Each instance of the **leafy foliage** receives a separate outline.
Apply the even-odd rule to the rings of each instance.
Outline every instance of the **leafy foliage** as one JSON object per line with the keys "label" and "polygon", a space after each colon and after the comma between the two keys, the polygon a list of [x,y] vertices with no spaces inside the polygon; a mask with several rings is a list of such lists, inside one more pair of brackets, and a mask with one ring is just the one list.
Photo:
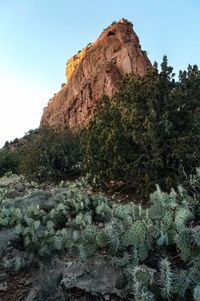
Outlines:
{"label": "leafy foliage", "polygon": [[154,190],[155,183],[157,183],[164,189],[169,191],[174,186],[183,181],[189,174],[193,173],[200,157],[199,144],[200,98],[200,72],[196,66],[189,66],[187,71],[180,72],[178,81],[175,81],[172,67],[168,66],[166,57],[164,56],[160,72],[155,68],[150,70],[142,77],[133,75],[129,75],[123,80],[117,93],[110,99],[105,96],[99,101],[95,115],[89,126],[82,134],[82,144],[85,168],[98,183],[113,180],[121,180],[128,186],[133,188],[139,195],[146,196]]}

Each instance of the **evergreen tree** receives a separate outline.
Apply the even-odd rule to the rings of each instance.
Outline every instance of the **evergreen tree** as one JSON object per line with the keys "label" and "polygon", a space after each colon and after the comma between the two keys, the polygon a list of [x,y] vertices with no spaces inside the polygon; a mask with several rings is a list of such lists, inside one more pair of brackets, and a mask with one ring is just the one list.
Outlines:
{"label": "evergreen tree", "polygon": [[86,130],[83,132],[82,139],[85,167],[88,172],[102,181],[115,180],[122,180],[128,186],[134,188],[139,195],[145,196],[154,189],[154,183],[160,184],[163,189],[169,189],[176,186],[177,182],[183,181],[184,177],[194,172],[195,167],[199,165],[200,154],[199,147],[200,103],[200,72],[196,66],[189,66],[187,71],[180,72],[179,77],[179,82],[174,80],[173,68],[168,65],[166,56],[164,56],[159,73],[157,66],[151,69],[143,76],[129,75],[125,77],[120,86],[118,91],[110,100],[106,96],[100,101],[94,117]]}

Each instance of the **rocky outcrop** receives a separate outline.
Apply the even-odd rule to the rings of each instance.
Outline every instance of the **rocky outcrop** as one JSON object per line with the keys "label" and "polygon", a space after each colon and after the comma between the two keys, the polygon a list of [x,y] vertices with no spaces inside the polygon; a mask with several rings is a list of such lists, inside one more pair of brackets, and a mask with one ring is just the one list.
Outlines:
{"label": "rocky outcrop", "polygon": [[139,40],[133,29],[133,24],[124,19],[122,19],[117,22],[112,24],[106,29],[102,33],[97,40],[80,51],[67,62],[66,67],[66,75],[67,83],[61,89],[49,102],[43,113],[41,120],[41,125],[48,124],[63,127],[67,125],[73,128],[83,127],[87,124],[91,117],[98,99],[104,94],[110,97],[115,93],[120,81],[125,74],[132,73],[143,75],[151,64],[147,57],[146,52],[141,50]]}

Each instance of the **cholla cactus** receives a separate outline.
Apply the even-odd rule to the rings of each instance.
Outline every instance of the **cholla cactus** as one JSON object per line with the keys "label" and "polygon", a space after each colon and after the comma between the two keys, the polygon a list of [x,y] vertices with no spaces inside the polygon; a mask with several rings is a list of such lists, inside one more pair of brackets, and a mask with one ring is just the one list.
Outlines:
{"label": "cholla cactus", "polygon": [[155,299],[152,293],[149,289],[152,284],[154,281],[154,270],[147,267],[143,265],[144,266],[136,266],[133,270],[133,288],[135,299],[137,301],[151,301],[155,300]]}
{"label": "cholla cactus", "polygon": [[120,245],[120,240],[121,230],[118,224],[114,221],[112,221],[105,226],[104,231],[105,238],[107,242],[107,244],[111,250],[115,252],[119,249]]}
{"label": "cholla cactus", "polygon": [[159,266],[160,273],[160,280],[161,294],[163,298],[170,300],[171,295],[172,291],[172,287],[173,275],[171,267],[171,264],[167,258],[163,258],[165,259],[161,259]]}

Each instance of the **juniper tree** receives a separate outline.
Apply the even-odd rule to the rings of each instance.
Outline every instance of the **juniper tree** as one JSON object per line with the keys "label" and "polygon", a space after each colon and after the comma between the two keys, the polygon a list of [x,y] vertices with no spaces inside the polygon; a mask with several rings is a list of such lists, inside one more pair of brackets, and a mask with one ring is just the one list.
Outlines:
{"label": "juniper tree", "polygon": [[169,189],[174,186],[174,187],[186,177],[195,171],[195,167],[199,165],[200,153],[199,149],[200,101],[200,72],[196,66],[189,66],[187,71],[180,72],[179,76],[179,80],[175,81],[172,67],[168,65],[166,56],[164,56],[160,72],[157,67],[149,69],[144,76],[130,74],[124,78],[117,92],[110,100],[106,97],[100,100],[95,115],[82,137],[83,150],[86,170],[95,177],[102,181],[113,180],[122,180],[128,186],[134,188],[138,195],[146,196],[149,192],[153,190],[156,182],[164,189]]}

